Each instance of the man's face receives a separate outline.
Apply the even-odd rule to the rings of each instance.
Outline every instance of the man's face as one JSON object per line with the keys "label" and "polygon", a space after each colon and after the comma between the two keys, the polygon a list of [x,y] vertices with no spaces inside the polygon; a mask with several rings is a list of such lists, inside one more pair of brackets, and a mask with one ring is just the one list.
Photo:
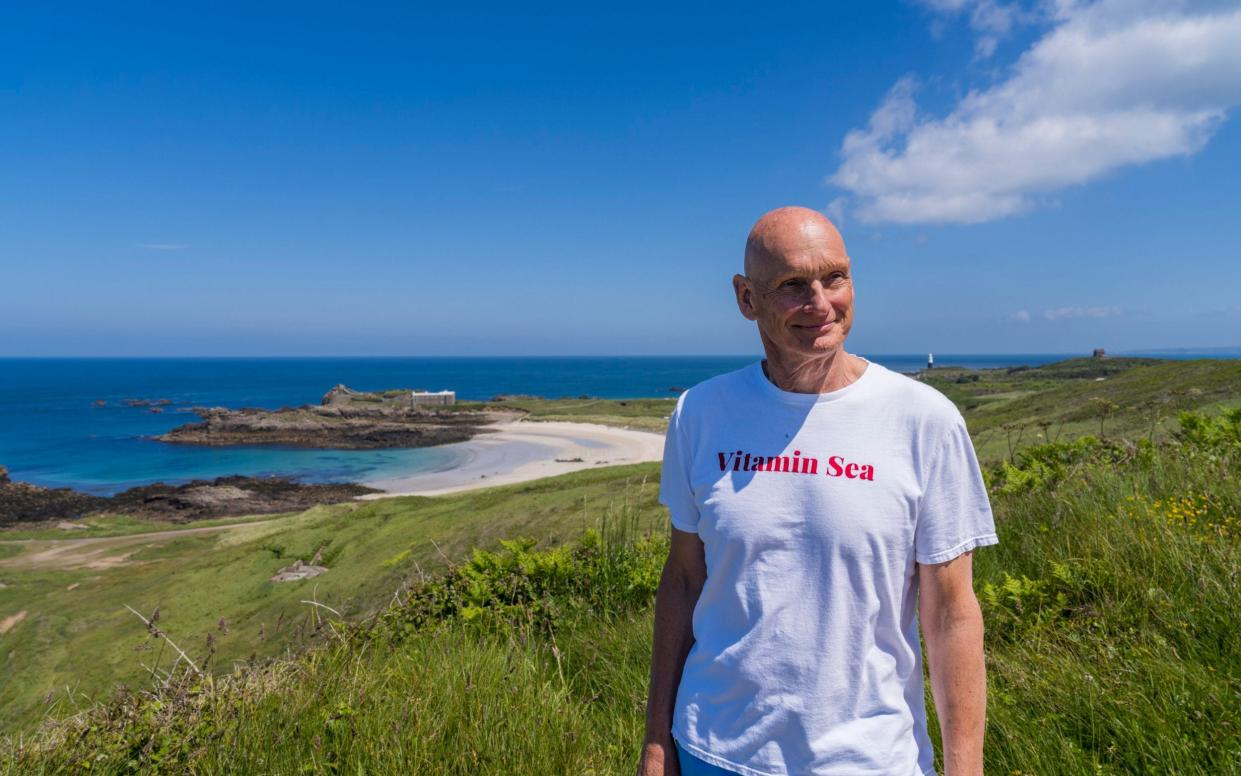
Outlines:
{"label": "man's face", "polygon": [[832,354],[841,348],[852,326],[854,296],[849,257],[829,241],[807,236],[789,250],[767,256],[753,268],[750,276],[736,275],[734,281],[739,307],[746,318],[757,322],[764,344],[788,356],[812,357]]}

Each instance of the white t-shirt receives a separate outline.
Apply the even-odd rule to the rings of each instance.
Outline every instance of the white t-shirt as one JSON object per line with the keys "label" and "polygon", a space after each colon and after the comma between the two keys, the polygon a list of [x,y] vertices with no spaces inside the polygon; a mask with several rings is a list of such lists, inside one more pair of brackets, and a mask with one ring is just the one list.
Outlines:
{"label": "white t-shirt", "polygon": [[680,395],[666,435],[660,494],[676,529],[697,533],[704,544],[707,577],[693,615],[694,638],[676,697],[672,735],[686,750],[706,761],[749,776],[784,774],[907,776],[935,773],[924,702],[922,657],[916,618],[918,592],[915,563],[940,563],[973,548],[998,543],[986,490],[965,423],[956,407],[937,390],[871,362],[857,381],[823,395],[788,392],[769,382],[758,362],[700,383]]}

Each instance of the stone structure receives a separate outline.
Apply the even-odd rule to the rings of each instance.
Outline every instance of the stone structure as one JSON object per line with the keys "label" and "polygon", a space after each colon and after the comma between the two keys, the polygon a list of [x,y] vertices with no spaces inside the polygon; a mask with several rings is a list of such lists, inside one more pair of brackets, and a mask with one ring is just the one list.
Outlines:
{"label": "stone structure", "polygon": [[455,391],[443,390],[438,392],[418,391],[411,391],[410,396],[411,406],[449,406],[455,404]]}
{"label": "stone structure", "polygon": [[311,564],[307,564],[298,558],[295,563],[279,570],[269,581],[278,583],[312,578],[328,571],[327,567]]}
{"label": "stone structure", "polygon": [[328,571],[326,567],[322,565],[322,548],[320,548],[308,564],[299,559],[293,564],[279,570],[275,575],[270,578],[272,582],[284,582],[312,578]]}

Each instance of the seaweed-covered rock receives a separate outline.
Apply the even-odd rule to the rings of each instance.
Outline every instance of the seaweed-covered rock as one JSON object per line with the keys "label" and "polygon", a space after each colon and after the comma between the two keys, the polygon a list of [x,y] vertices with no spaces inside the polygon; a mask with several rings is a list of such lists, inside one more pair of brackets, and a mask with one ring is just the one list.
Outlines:
{"label": "seaweed-covered rock", "polygon": [[70,522],[90,514],[108,512],[175,522],[182,522],[224,516],[299,511],[320,504],[348,501],[376,490],[356,483],[301,483],[288,478],[232,476],[175,485],[160,483],[132,488],[109,498],[81,493],[68,488],[49,489],[26,483],[6,481],[0,484],[0,526],[18,523]]}
{"label": "seaweed-covered rock", "polygon": [[12,482],[6,468],[0,466],[0,526],[21,522],[37,522],[51,520],[75,519],[99,510],[107,503],[107,499],[77,492],[68,488],[46,488],[23,482]]}

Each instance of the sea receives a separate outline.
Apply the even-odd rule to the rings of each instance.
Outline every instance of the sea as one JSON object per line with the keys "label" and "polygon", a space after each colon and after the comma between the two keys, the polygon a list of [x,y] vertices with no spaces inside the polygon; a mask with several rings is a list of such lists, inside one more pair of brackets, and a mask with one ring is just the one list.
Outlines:
{"label": "sea", "polygon": [[[386,389],[453,390],[461,400],[488,400],[500,394],[524,394],[553,398],[586,396],[604,398],[671,397],[701,381],[755,362],[759,355],[732,356],[556,357],[162,358],[0,358],[0,465],[7,466],[11,479],[48,487],[70,487],[97,495],[111,495],[128,488],[158,482],[179,483],[228,475],[287,476],[305,482],[366,482],[452,468],[460,461],[460,447],[354,451],[245,446],[221,448],[165,444],[150,438],[197,419],[192,407],[269,408],[315,404],[337,383],[365,391]],[[986,368],[1049,363],[1082,354],[935,355],[935,365]],[[911,372],[926,367],[927,355],[862,355],[893,370]],[[1220,353],[1174,352],[1166,358],[1222,357]],[[168,401],[154,413],[149,406],[130,406],[127,401]]]}

